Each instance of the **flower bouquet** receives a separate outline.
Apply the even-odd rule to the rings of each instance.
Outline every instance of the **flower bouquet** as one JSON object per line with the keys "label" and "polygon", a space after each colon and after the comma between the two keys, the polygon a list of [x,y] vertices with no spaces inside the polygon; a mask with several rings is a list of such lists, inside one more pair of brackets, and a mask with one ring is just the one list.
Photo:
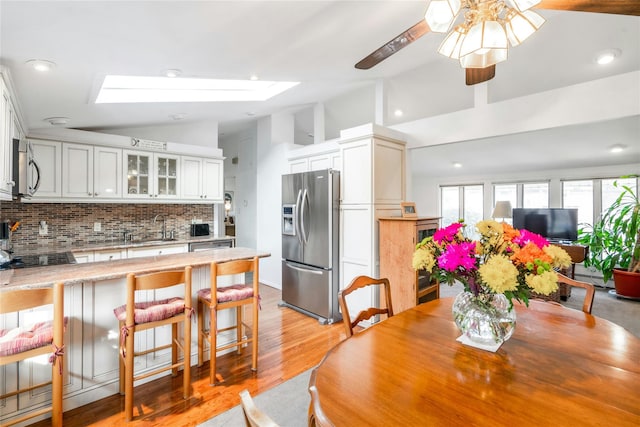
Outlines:
{"label": "flower bouquet", "polygon": [[[471,340],[487,341],[487,335],[495,342],[502,342],[511,336],[515,324],[514,299],[527,305],[531,292],[547,295],[558,289],[556,269],[571,266],[571,258],[562,248],[552,245],[543,237],[524,229],[519,230],[506,223],[501,223],[491,220],[484,220],[475,224],[480,236],[479,240],[471,240],[463,235],[464,222],[458,222],[436,231],[434,235],[426,238],[418,244],[413,256],[413,267],[417,270],[425,270],[433,275],[442,283],[452,284],[457,281],[463,284],[465,292],[457,298],[453,308],[455,322],[465,335],[474,334],[481,336],[469,336]],[[495,320],[488,325],[481,325],[478,318],[466,319],[465,314],[471,308]]]}

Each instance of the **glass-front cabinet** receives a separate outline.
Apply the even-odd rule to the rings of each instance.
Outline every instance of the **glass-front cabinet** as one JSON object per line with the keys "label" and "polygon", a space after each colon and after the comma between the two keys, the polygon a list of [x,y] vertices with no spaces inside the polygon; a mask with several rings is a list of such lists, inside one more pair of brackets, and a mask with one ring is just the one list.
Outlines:
{"label": "glass-front cabinet", "polygon": [[124,156],[126,175],[125,183],[126,187],[123,192],[126,198],[165,198],[174,199],[178,197],[179,156],[161,153],[152,153],[132,151],[125,151]]}

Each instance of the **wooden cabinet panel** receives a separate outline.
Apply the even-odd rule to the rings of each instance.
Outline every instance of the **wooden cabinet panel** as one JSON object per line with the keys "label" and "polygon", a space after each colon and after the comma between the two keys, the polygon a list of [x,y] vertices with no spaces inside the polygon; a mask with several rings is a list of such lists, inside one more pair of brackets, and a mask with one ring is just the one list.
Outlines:
{"label": "wooden cabinet panel", "polygon": [[398,313],[414,306],[432,297],[439,298],[439,285],[431,286],[429,276],[422,272],[416,272],[412,266],[412,258],[416,244],[424,238],[433,234],[438,227],[438,218],[410,218],[388,217],[379,219],[379,240],[380,276],[390,279],[393,309]]}

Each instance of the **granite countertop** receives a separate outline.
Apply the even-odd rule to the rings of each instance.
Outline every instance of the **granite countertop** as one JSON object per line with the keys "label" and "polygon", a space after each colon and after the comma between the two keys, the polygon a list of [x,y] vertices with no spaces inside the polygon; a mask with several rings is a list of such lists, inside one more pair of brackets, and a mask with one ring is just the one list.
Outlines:
{"label": "granite countertop", "polygon": [[16,251],[18,256],[47,254],[52,253],[68,252],[79,253],[106,250],[161,246],[193,243],[226,240],[235,240],[236,236],[211,236],[190,237],[181,239],[169,240],[154,239],[134,241],[110,240],[104,241],[80,243],[75,243],[72,245],[67,244],[51,246],[39,246]]}
{"label": "granite countertop", "polygon": [[71,284],[89,281],[97,281],[122,278],[132,272],[137,274],[183,268],[188,265],[195,267],[207,265],[214,261],[221,262],[239,259],[245,259],[257,256],[263,258],[272,255],[267,252],[248,248],[237,247],[233,248],[214,249],[195,252],[135,258],[88,263],[47,266],[0,271],[0,292],[8,289],[52,286],[56,282]]}

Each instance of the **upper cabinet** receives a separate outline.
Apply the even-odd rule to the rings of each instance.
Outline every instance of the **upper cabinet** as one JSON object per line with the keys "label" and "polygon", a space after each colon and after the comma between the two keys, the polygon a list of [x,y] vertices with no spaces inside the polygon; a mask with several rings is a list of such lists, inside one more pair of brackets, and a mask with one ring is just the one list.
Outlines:
{"label": "upper cabinet", "polygon": [[122,150],[117,148],[77,144],[63,143],[63,189],[62,193],[63,197],[78,198],[94,198],[113,199],[122,197]]}
{"label": "upper cabinet", "polygon": [[207,202],[223,202],[223,161],[220,159],[213,159],[181,156],[181,197],[184,199]]}
{"label": "upper cabinet", "polygon": [[13,144],[12,140],[23,138],[22,132],[9,90],[4,82],[3,78],[0,78],[0,200],[11,200],[13,187],[15,184],[13,181]]}
{"label": "upper cabinet", "polygon": [[[62,142],[30,139],[33,150],[34,159],[38,165],[39,175],[39,181],[38,188],[32,199],[52,198],[54,199],[62,197]],[[34,186],[37,184],[32,182],[31,185]],[[28,177],[30,180],[34,177]]]}
{"label": "upper cabinet", "polygon": [[124,165],[126,176],[125,187],[123,191],[124,196],[128,198],[179,199],[179,172],[180,156],[162,153],[152,153],[124,150]]}

